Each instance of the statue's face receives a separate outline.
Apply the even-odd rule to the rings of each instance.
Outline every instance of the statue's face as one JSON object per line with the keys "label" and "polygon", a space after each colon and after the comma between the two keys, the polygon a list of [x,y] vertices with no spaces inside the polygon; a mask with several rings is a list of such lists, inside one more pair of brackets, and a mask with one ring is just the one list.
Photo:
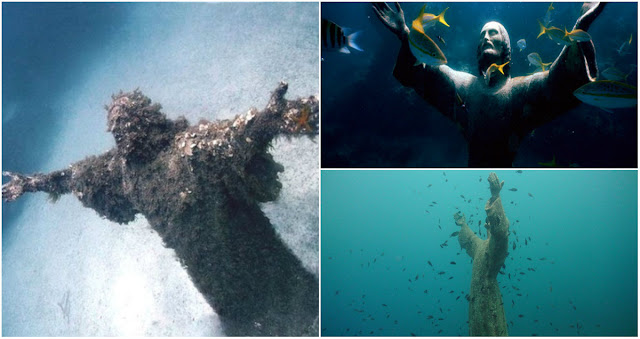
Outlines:
{"label": "statue's face", "polygon": [[479,50],[479,54],[488,54],[493,55],[499,58],[502,54],[504,48],[505,42],[505,38],[501,32],[500,24],[496,22],[490,22],[485,24],[481,31],[480,35]]}

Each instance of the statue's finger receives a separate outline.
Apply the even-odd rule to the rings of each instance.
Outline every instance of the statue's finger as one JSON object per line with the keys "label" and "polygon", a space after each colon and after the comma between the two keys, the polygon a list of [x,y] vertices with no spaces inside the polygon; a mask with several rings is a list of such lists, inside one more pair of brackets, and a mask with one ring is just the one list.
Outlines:
{"label": "statue's finger", "polygon": [[382,18],[382,13],[381,15],[380,11],[376,8],[375,3],[372,7],[372,8],[374,12],[378,18]]}

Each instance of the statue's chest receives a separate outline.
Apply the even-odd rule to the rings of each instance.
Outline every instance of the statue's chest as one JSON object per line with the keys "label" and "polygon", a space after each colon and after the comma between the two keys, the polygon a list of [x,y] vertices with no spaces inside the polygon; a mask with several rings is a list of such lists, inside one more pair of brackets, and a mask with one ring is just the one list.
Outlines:
{"label": "statue's chest", "polygon": [[195,193],[197,187],[193,183],[193,178],[192,173],[189,169],[187,164],[179,159],[165,158],[161,157],[150,163],[143,166],[133,167],[129,167],[125,172],[123,183],[123,189],[134,205],[141,212],[146,215],[174,215],[185,207]]}
{"label": "statue's chest", "polygon": [[479,91],[479,93],[469,98],[467,104],[469,112],[468,130],[472,136],[493,139],[509,134],[513,115],[511,107],[511,101],[509,95],[501,92]]}

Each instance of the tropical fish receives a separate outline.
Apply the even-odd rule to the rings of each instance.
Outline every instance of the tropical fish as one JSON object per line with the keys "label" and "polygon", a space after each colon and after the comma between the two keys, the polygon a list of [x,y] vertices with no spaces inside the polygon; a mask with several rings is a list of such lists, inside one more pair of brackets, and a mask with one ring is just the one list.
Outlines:
{"label": "tropical fish", "polygon": [[633,107],[637,105],[637,88],[633,86],[620,82],[608,80],[599,80],[601,81],[590,82],[582,86],[574,91],[574,95],[583,102],[600,108],[606,111],[611,112],[611,111],[607,109]]}
{"label": "tropical fish", "polygon": [[547,27],[539,21],[538,22],[541,30],[537,38],[545,34],[553,41],[559,44],[569,45],[573,42],[568,38],[566,34],[566,30],[563,30],[556,27]]}
{"label": "tropical fish", "polygon": [[454,232],[449,236],[452,237],[456,236],[460,233],[458,231]]}
{"label": "tropical fish", "polygon": [[621,56],[623,56],[629,54],[629,48],[631,44],[632,40],[632,33],[628,41],[623,42],[622,44],[617,51],[617,53]]}
{"label": "tropical fish", "polygon": [[356,44],[355,40],[360,32],[355,32],[345,37],[345,30],[333,22],[326,19],[321,19],[321,34],[322,48],[329,51],[338,51],[349,55],[350,51],[348,47],[350,47],[359,51],[364,51]]}
{"label": "tropical fish", "polygon": [[483,73],[485,80],[486,84],[488,85],[490,81],[491,77],[494,72],[498,71],[504,75],[504,66],[506,66],[509,62],[508,60],[507,62],[501,65],[497,65],[496,63],[491,64],[487,70],[487,71]]}
{"label": "tropical fish", "polygon": [[455,265],[456,265],[456,262],[452,261],[451,260],[450,264]]}
{"label": "tropical fish", "polygon": [[438,35],[437,38],[442,44],[446,46],[446,42],[442,36]]}
{"label": "tropical fish", "polygon": [[[445,11],[446,12],[449,8],[450,7],[447,7],[438,15],[437,16],[433,14],[429,13],[425,13],[421,15],[421,20],[424,31],[434,26],[438,22],[448,27],[450,27],[446,22],[444,18]],[[425,8],[427,8],[425,4],[422,9],[421,13],[423,13]]]}
{"label": "tropical fish", "polygon": [[541,68],[541,71],[545,71],[549,68],[546,68],[552,64],[552,62],[546,63],[543,62],[539,54],[534,52],[535,53],[530,53],[527,57],[527,58],[531,65],[538,66],[536,67]]}
{"label": "tropical fish", "polygon": [[518,170],[517,169],[516,173],[520,174],[524,172],[522,170]]}
{"label": "tropical fish", "polygon": [[515,191],[513,192],[517,191],[517,188],[510,188],[509,191]]}
{"label": "tropical fish", "polygon": [[567,38],[571,40],[571,41],[582,42],[591,40],[591,36],[585,31],[580,29],[575,29],[570,32],[566,31],[566,28],[565,30],[565,38]]}
{"label": "tropical fish", "polygon": [[517,41],[517,46],[519,47],[520,51],[520,52],[526,48],[526,41],[525,39],[521,39]]}
{"label": "tropical fish", "polygon": [[601,74],[608,80],[609,80],[621,82],[625,82],[631,73],[626,74],[614,67],[610,67],[601,72]]}
{"label": "tropical fish", "polygon": [[416,19],[413,21],[408,40],[411,52],[417,58],[416,65],[420,64],[432,66],[437,66],[448,63],[447,62],[446,58],[438,46],[430,37],[425,34],[421,19],[424,14],[425,5]]}
{"label": "tropical fish", "polygon": [[544,25],[547,26],[552,22],[551,15],[551,11],[555,9],[552,5],[554,4],[552,3],[551,3],[548,8],[543,19]]}

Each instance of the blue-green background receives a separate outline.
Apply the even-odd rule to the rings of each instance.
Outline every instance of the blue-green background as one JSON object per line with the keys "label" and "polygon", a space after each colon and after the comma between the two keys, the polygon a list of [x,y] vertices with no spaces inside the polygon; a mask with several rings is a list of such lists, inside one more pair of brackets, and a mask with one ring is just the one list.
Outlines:
{"label": "blue-green background", "polygon": [[[321,266],[322,294],[321,321],[322,335],[468,335],[468,303],[464,296],[470,291],[471,261],[451,233],[460,229],[453,221],[453,214],[459,210],[466,215],[469,226],[477,233],[479,221],[485,221],[484,204],[490,195],[487,180],[490,171],[324,171],[321,175]],[[510,333],[517,336],[542,335],[564,336],[581,335],[637,335],[637,171],[525,171],[521,174],[513,170],[496,172],[506,182],[501,194],[506,214],[510,222],[509,253],[503,275],[498,275]],[[511,247],[517,236],[516,250]],[[447,239],[449,246],[441,246]],[[487,238],[483,227],[482,238]]]}

